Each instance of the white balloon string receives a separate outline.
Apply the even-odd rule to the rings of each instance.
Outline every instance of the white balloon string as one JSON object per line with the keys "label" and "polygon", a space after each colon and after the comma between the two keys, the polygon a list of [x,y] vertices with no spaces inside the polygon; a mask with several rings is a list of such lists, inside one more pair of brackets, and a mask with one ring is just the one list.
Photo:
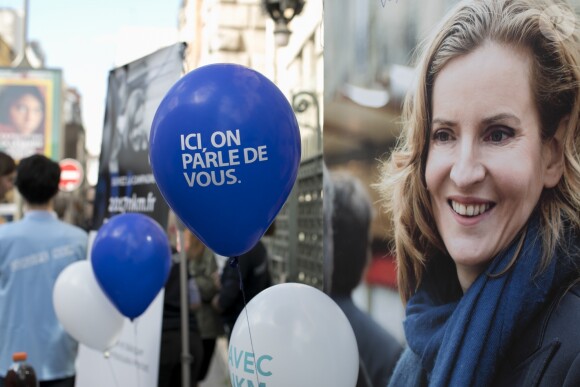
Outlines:
{"label": "white balloon string", "polygon": [[137,353],[138,351],[136,350],[138,346],[137,340],[138,336],[138,320],[134,318],[133,322],[134,332],[134,346],[135,350],[133,351],[135,356],[134,365],[135,365],[137,381],[137,387],[141,385],[140,382],[139,364],[138,363]]}
{"label": "white balloon string", "polygon": [[[238,275],[239,275],[240,288],[242,295],[246,317],[250,341],[251,348],[255,358],[257,357],[254,347],[251,331],[250,324],[246,299],[243,282],[242,275],[239,263],[239,257],[233,257],[229,265],[233,265],[237,266]],[[257,385],[260,386],[259,376],[257,371],[256,376]]]}
{"label": "white balloon string", "polygon": [[119,383],[117,380],[117,375],[115,375],[115,371],[113,368],[113,364],[111,364],[111,355],[108,350],[103,353],[103,356],[105,356],[105,361],[109,367],[109,368],[111,371],[111,375],[113,378],[114,383],[115,381],[115,386],[118,387],[119,387]]}
{"label": "white balloon string", "polygon": [[112,377],[114,381],[114,385],[117,387],[119,387],[118,381],[111,362],[110,358],[110,354],[107,350],[104,354],[104,356],[109,367],[111,372]]}

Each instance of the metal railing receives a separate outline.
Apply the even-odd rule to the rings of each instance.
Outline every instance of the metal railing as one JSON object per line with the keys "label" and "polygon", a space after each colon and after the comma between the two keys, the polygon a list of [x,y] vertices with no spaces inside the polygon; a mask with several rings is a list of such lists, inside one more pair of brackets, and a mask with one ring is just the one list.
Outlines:
{"label": "metal railing", "polygon": [[322,137],[320,125],[320,110],[318,100],[315,93],[303,91],[293,95],[292,105],[298,119],[302,136],[302,157],[297,179],[292,191],[287,201],[276,218],[276,230],[275,235],[263,238],[270,254],[270,267],[274,283],[293,282],[301,282],[322,289],[323,274],[322,265],[323,256],[322,191]]}

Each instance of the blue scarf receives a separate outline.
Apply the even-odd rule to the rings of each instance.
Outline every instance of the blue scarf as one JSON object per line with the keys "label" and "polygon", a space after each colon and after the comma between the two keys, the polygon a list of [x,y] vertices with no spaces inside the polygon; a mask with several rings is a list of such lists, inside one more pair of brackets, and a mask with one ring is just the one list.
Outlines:
{"label": "blue scarf", "polygon": [[[410,349],[419,357],[428,377],[430,386],[486,386],[492,382],[500,362],[512,343],[517,333],[521,332],[549,299],[550,293],[567,279],[572,270],[561,261],[566,257],[555,255],[546,269],[538,274],[542,248],[538,216],[529,225],[522,245],[519,237],[512,244],[492,261],[486,271],[479,276],[463,296],[445,300],[435,296],[431,286],[437,279],[427,278],[416,293],[408,302],[404,327]],[[518,258],[509,270],[499,276],[508,266],[521,246]]]}

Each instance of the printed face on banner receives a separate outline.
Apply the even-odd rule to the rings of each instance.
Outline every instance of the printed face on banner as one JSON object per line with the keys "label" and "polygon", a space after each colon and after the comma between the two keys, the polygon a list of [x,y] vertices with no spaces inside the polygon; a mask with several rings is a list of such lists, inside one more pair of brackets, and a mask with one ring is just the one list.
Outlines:
{"label": "printed face on banner", "polygon": [[24,71],[20,69],[0,69],[0,150],[4,151],[17,160],[39,153],[50,157],[58,154],[59,140],[58,126],[58,120],[60,116],[60,104],[54,105],[55,97],[58,92],[60,72],[50,70],[36,70]]}

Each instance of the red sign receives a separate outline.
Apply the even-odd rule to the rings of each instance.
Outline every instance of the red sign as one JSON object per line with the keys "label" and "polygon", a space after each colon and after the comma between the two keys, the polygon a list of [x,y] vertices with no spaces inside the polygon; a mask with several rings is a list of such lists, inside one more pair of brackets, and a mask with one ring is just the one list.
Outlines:
{"label": "red sign", "polygon": [[64,159],[59,162],[61,169],[61,176],[59,186],[59,190],[67,192],[71,192],[79,188],[83,181],[84,177],[84,172],[81,164],[77,160],[71,159]]}

